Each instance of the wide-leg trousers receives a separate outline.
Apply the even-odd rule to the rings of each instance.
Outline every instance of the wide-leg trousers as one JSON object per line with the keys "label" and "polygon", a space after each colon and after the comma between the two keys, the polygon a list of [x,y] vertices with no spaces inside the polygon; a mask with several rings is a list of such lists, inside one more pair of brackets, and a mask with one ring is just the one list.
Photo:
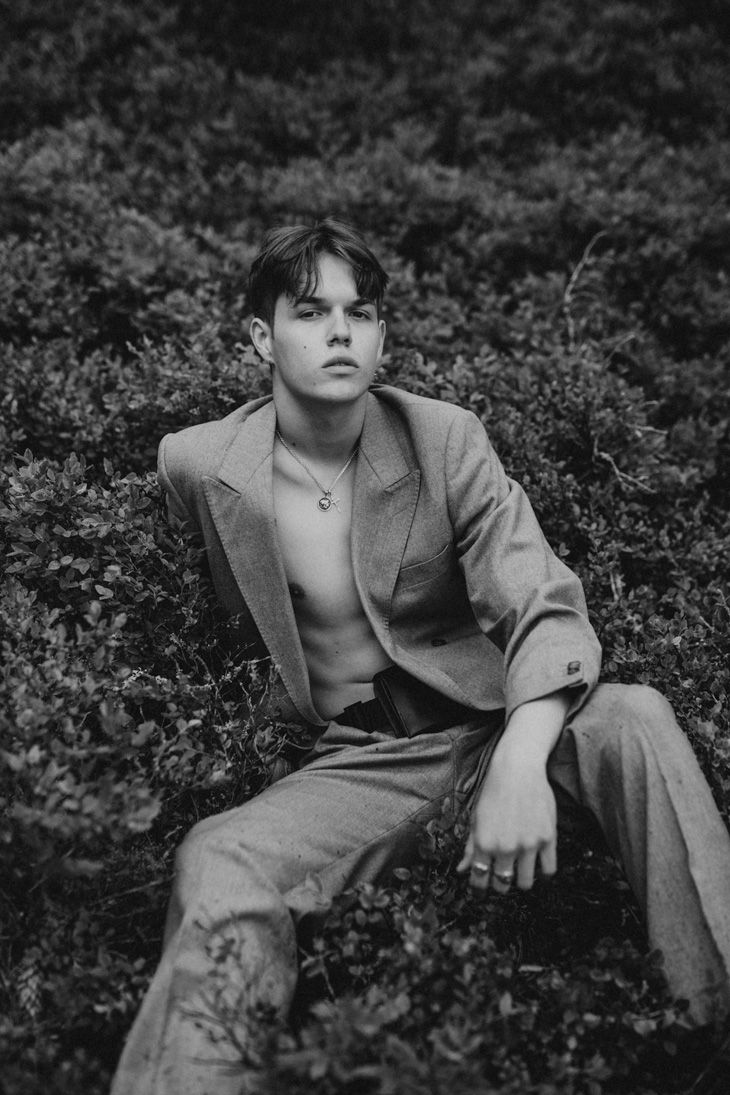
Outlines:
{"label": "wide-leg trousers", "polygon": [[[126,1044],[111,1095],[238,1095],[241,1089],[241,1024],[248,1004],[268,1003],[286,1014],[297,982],[296,924],[307,914],[326,910],[334,895],[361,881],[385,881],[393,868],[413,862],[425,822],[441,813],[445,800],[466,807],[480,786],[502,727],[495,717],[407,740],[331,723],[301,767],[246,804],[196,824],[179,849],[162,958]],[[645,686],[600,685],[565,729],[550,759],[548,772],[560,802],[567,797],[594,814],[613,853],[619,858],[645,916],[650,944],[662,950],[669,986],[675,995],[689,1000],[692,1015],[704,1024],[730,1011],[730,839],[691,749],[666,700]]]}

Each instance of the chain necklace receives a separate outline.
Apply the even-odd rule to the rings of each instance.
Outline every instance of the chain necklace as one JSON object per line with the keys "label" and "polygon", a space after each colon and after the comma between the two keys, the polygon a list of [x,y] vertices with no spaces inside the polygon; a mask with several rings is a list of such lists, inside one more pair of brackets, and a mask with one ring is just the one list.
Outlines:
{"label": "chain necklace", "polygon": [[325,513],[333,506],[339,511],[339,499],[333,497],[333,490],[337,483],[347,470],[356,456],[359,446],[356,446],[345,464],[327,489],[323,486],[308,467],[287,444],[277,429],[276,436],[290,456],[301,466],[322,492],[322,496],[317,501],[318,508]]}

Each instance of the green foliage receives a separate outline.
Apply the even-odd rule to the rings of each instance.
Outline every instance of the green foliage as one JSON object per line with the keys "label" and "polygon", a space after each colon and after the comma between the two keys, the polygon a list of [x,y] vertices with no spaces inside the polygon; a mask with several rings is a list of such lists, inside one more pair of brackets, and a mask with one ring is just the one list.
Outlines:
{"label": "green foliage", "polygon": [[[338,3],[131,0],[21,1],[2,9],[0,77],[0,641],[4,657],[0,684],[0,1053],[8,1095],[102,1093],[158,953],[172,852],[193,820],[247,798],[283,770],[296,733],[261,714],[269,667],[249,659],[219,618],[198,550],[167,525],[152,473],[160,435],[225,413],[266,390],[267,376],[246,343],[245,275],[261,231],[272,223],[338,213],[365,229],[392,273],[384,380],[470,407],[483,419],[511,474],[524,483],[552,543],[584,581],[609,678],[652,683],[674,702],[725,818],[730,821],[729,643],[730,437],[728,269],[730,72],[726,18],[720,0],[659,0],[652,7],[620,0],[477,0]],[[278,1031],[269,1016],[245,1017],[262,1035],[258,1064],[275,1092],[492,1091],[558,1093],[659,1091],[703,1052],[664,993],[619,874],[603,853],[568,852],[557,883],[481,908],[452,877],[460,830],[448,836],[443,824],[426,835],[422,862],[386,888],[349,895],[304,946],[304,984],[293,1031]]]}

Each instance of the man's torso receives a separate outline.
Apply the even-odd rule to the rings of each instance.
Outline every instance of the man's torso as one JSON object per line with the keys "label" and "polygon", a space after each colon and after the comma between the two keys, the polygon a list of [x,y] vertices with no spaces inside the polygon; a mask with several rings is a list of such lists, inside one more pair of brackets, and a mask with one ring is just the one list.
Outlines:
{"label": "man's torso", "polygon": [[316,505],[320,493],[314,482],[293,463],[291,456],[277,444],[274,453],[273,482],[277,537],[282,556],[298,630],[308,670],[314,706],[323,718],[329,719],[351,703],[368,700],[373,696],[372,681],[373,675],[391,663],[376,637],[363,610],[355,579],[351,555],[351,534],[354,463],[336,484],[333,496],[337,501],[325,512]]}

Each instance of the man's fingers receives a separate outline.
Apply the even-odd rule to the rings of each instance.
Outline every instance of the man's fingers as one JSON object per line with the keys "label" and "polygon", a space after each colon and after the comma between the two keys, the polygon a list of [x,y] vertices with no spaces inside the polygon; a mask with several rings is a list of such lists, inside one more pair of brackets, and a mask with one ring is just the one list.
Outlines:
{"label": "man's fingers", "polygon": [[534,884],[538,859],[542,875],[549,876],[555,874],[557,867],[556,842],[550,842],[541,848],[524,851],[518,854],[501,854],[493,856],[489,854],[469,849],[459,865],[458,870],[470,872],[469,882],[474,889],[483,892],[490,888],[497,894],[507,894],[514,885],[522,890],[530,890]]}
{"label": "man's fingers", "polygon": [[539,856],[541,869],[544,876],[551,876],[555,874],[557,870],[557,844],[556,840],[552,840],[543,846]]}
{"label": "man's fingers", "polygon": [[456,868],[457,872],[462,873],[470,868],[473,854],[474,845],[473,836],[470,834],[467,840],[462,858]]}
{"label": "man's fingers", "polygon": [[494,891],[498,893],[507,893],[510,889],[515,877],[515,856],[499,854],[494,857],[491,884]]}
{"label": "man's fingers", "polygon": [[472,888],[483,893],[490,889],[497,894],[507,894],[514,885],[523,891],[531,889],[535,881],[537,864],[539,863],[540,871],[546,877],[554,875],[557,869],[557,855],[556,840],[550,841],[538,848],[529,849],[516,853],[505,853],[493,854],[478,848],[472,836],[467,840],[463,856],[456,869],[461,873],[469,872],[469,882]]}
{"label": "man's fingers", "polygon": [[470,865],[470,875],[469,882],[473,889],[480,891],[486,891],[489,885],[492,872],[492,865],[490,857],[484,854],[473,854]]}
{"label": "man's fingers", "polygon": [[529,890],[533,885],[535,878],[535,867],[537,856],[537,852],[533,850],[522,853],[517,862],[517,867],[515,879],[516,885],[523,890]]}
{"label": "man's fingers", "polygon": [[488,887],[491,874],[491,856],[485,853],[476,853],[473,835],[470,835],[466,844],[463,856],[456,869],[461,873],[469,871],[469,882],[473,889],[483,891]]}
{"label": "man's fingers", "polygon": [[484,891],[489,885],[492,868],[492,858],[490,854],[476,849],[473,833],[468,837],[463,856],[457,867],[458,872],[464,872],[469,871],[469,883],[475,890]]}

